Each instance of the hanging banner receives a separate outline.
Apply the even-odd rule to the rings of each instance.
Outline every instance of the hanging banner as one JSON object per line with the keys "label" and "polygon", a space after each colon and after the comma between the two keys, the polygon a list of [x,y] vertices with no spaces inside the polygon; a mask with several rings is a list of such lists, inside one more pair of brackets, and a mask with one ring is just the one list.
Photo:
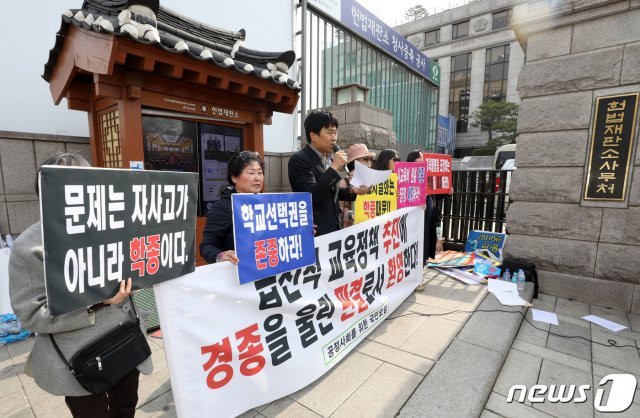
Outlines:
{"label": "hanging banner", "polygon": [[363,195],[358,195],[354,203],[354,219],[356,223],[362,222],[393,211],[397,210],[397,195],[396,191],[397,183],[397,175],[393,172],[387,181],[383,182],[371,187],[368,193]]}
{"label": "hanging banner", "polygon": [[338,363],[405,300],[422,281],[423,211],[416,207],[403,209],[315,239],[317,262],[313,265],[244,285],[238,283],[235,266],[228,262],[219,263],[198,267],[194,273],[154,286],[177,413],[182,418],[212,416],[236,416],[250,409],[290,394],[314,382]]}
{"label": "hanging banner", "polygon": [[45,280],[49,310],[55,316],[98,303],[115,295],[121,281],[132,277],[132,289],[141,289],[194,271],[196,210],[198,187],[197,174],[172,172],[55,166],[43,166],[40,172],[39,184],[44,253]]}
{"label": "hanging banner", "polygon": [[421,206],[425,204],[426,200],[426,182],[427,162],[398,162],[394,164],[398,182],[397,189],[397,204],[398,208],[414,206]]}
{"label": "hanging banner", "polygon": [[427,195],[438,194],[449,194],[452,189],[452,160],[451,155],[423,153],[423,159],[427,164]]}
{"label": "hanging banner", "polygon": [[310,265],[315,263],[315,248],[314,241],[311,197],[311,193],[274,193],[242,194],[236,193],[231,196],[232,202],[234,239],[238,260],[238,277],[241,284],[247,283]]}

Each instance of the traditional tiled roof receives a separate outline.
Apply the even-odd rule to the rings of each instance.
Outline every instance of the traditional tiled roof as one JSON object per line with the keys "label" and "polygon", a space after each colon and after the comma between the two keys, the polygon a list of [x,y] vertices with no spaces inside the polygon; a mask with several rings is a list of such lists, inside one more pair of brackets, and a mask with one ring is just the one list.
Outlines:
{"label": "traditional tiled roof", "polygon": [[267,79],[279,84],[286,84],[289,88],[299,90],[299,84],[288,76],[288,71],[295,61],[294,51],[276,52],[268,52],[249,49],[244,46],[245,34],[244,28],[236,32],[213,27],[181,15],[160,5],[158,0],[85,0],[81,9],[67,10],[62,16],[62,24],[57,34],[55,44],[45,65],[43,77],[46,81],[50,81],[52,72],[63,44],[69,25],[74,25],[91,31],[107,33],[128,38],[143,44],[152,44],[169,52],[184,54],[194,59],[210,62],[221,67],[230,68],[245,74],[253,74],[262,79]]}

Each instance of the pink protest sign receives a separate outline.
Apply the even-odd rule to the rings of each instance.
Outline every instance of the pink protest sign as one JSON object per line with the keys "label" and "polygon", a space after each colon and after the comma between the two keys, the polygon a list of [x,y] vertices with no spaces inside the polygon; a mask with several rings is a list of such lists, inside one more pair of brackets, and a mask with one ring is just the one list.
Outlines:
{"label": "pink protest sign", "polygon": [[452,186],[451,156],[442,154],[423,154],[423,161],[425,161],[427,165],[427,179],[426,190],[427,194],[446,194],[450,193]]}
{"label": "pink protest sign", "polygon": [[397,205],[398,209],[405,207],[425,205],[426,196],[426,183],[427,163],[421,162],[398,162],[394,164],[398,180],[397,187]]}

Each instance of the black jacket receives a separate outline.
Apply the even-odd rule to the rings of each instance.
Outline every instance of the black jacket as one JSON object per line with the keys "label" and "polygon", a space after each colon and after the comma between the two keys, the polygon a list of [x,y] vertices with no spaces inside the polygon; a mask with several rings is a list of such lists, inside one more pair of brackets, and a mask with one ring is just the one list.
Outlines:
{"label": "black jacket", "polygon": [[429,258],[434,258],[436,253],[437,233],[436,228],[441,224],[441,215],[438,209],[436,199],[432,195],[427,196],[424,226],[424,246],[423,263]]}
{"label": "black jacket", "polygon": [[235,250],[233,231],[231,195],[237,192],[234,187],[226,187],[222,193],[221,199],[213,203],[207,214],[207,219],[203,234],[203,238],[200,244],[200,252],[202,257],[209,263],[215,263],[217,255],[221,252],[229,250]]}
{"label": "black jacket", "polygon": [[317,225],[316,236],[320,236],[341,229],[341,214],[337,199],[344,200],[353,200],[355,195],[350,194],[347,189],[338,189],[338,183],[342,177],[332,168],[326,169],[317,153],[308,145],[292,156],[289,161],[288,166],[289,181],[293,192],[308,192],[312,193],[313,215],[313,223]]}

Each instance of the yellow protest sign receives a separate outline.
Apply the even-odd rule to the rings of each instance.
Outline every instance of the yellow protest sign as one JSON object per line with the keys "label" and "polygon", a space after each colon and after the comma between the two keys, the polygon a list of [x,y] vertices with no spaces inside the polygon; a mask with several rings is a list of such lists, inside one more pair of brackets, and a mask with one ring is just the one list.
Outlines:
{"label": "yellow protest sign", "polygon": [[362,222],[375,217],[397,210],[397,199],[396,195],[397,185],[397,175],[393,172],[387,181],[371,187],[368,194],[357,196],[355,202],[354,218],[356,223]]}

